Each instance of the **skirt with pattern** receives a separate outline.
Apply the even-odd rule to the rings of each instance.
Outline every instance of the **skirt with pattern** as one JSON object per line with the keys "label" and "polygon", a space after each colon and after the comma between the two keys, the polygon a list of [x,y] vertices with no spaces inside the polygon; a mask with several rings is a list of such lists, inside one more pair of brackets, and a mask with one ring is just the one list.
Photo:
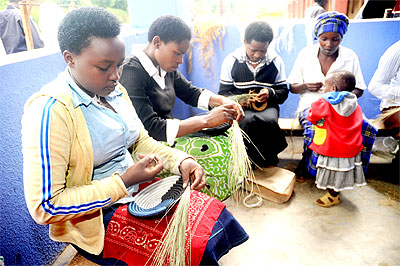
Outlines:
{"label": "skirt with pattern", "polygon": [[[213,136],[201,133],[197,133],[177,138],[175,140],[173,147],[187,153],[195,158],[198,163],[202,166],[205,172],[206,182],[206,187],[200,191],[219,200],[222,201],[228,198],[235,190],[229,187],[229,166],[235,163],[229,161],[232,148],[232,143],[230,143],[230,137],[231,131],[228,130],[220,134]],[[158,176],[162,178],[172,175],[169,171],[163,171]],[[237,177],[237,188],[239,188],[244,178],[245,177]]]}
{"label": "skirt with pattern", "polygon": [[316,181],[316,186],[321,189],[325,189],[329,188],[337,191],[341,191],[354,188],[354,186],[362,186],[366,185],[366,183],[361,160],[361,156],[359,153],[357,156],[350,158],[343,158],[329,157],[321,155],[318,156],[317,168]]}

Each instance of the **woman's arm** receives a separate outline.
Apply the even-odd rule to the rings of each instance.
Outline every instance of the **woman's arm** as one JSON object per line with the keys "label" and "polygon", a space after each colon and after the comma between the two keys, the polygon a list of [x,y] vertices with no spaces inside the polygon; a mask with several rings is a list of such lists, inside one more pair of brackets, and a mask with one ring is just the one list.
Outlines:
{"label": "woman's arm", "polygon": [[351,92],[354,93],[357,97],[361,97],[362,96],[364,91],[366,88],[366,86],[359,61],[359,59],[357,55],[354,51],[351,51],[353,55],[353,68],[351,72],[355,75],[356,79],[356,83],[355,87],[357,87]]}
{"label": "woman's arm", "polygon": [[226,122],[231,123],[237,117],[237,113],[235,109],[233,104],[228,104],[219,106],[211,110],[208,114],[204,115],[194,116],[179,122],[179,129],[176,137],[184,136],[188,134],[193,133],[206,128],[211,128],[216,127]]}
{"label": "woman's arm", "polygon": [[224,96],[220,95],[213,94],[210,98],[209,105],[212,106],[218,106],[225,105],[225,106],[230,108],[231,109],[233,108],[235,112],[236,116],[235,115],[234,119],[239,122],[244,118],[244,112],[241,106],[235,101]]}
{"label": "woman's arm", "polygon": [[[127,91],[140,119],[151,136],[158,140],[172,142],[177,137],[184,136],[188,134],[196,132],[205,128],[217,126],[226,122],[230,122],[236,118],[235,111],[232,106],[226,106],[217,108],[209,113],[205,115],[191,117],[185,120],[169,119],[162,118],[156,113],[146,91],[150,89],[152,79],[143,68],[136,65],[136,61],[130,64],[125,65],[120,81]],[[193,85],[188,81],[177,71],[174,74],[174,84],[177,96],[184,101],[192,106],[196,106],[201,90]]]}
{"label": "woman's arm", "polygon": [[288,83],[284,82],[276,84],[274,84],[271,88],[267,88],[268,94],[268,99],[267,99],[269,104],[275,104],[273,105],[283,104],[288,97],[289,91],[288,87],[290,86]]}
{"label": "woman's arm", "polygon": [[236,89],[233,83],[234,81],[231,72],[232,72],[232,68],[236,59],[234,58],[232,54],[230,54],[224,59],[221,67],[220,80],[219,92],[218,93],[219,95],[230,96],[237,94]]}
{"label": "woman's arm", "polygon": [[[215,94],[210,91],[200,89],[194,86],[188,81],[183,76],[178,70],[175,76],[174,86],[178,97],[185,102],[194,106],[199,106],[199,101],[204,93],[209,98],[208,102],[203,103],[202,106],[208,107],[206,106],[216,107],[211,112],[206,115],[196,116],[180,121],[177,137],[186,135],[207,128],[215,127],[227,122],[231,123],[233,119],[241,121],[244,115],[244,113],[240,105],[231,99]],[[196,102],[191,102],[192,99],[196,99]],[[199,96],[198,92],[201,92]]]}
{"label": "woman's arm", "polygon": [[[127,195],[126,189],[120,177],[116,175],[100,180],[92,181],[91,176],[93,165],[90,165],[90,154],[92,150],[78,144],[76,128],[65,106],[52,98],[46,97],[41,97],[36,99],[26,107],[22,120],[22,140],[24,187],[25,197],[30,214],[37,223],[42,224],[56,223],[93,213]],[[87,131],[87,139],[90,143],[90,136]],[[84,128],[79,134],[85,134]]]}
{"label": "woman's arm", "polygon": [[134,149],[132,154],[136,161],[138,158],[138,154],[154,154],[158,156],[162,161],[165,168],[176,174],[182,174],[183,179],[185,184],[189,183],[188,182],[189,178],[194,178],[192,186],[193,189],[200,189],[205,186],[205,182],[204,171],[201,166],[197,164],[194,159],[184,152],[179,150],[168,147],[149,137],[146,130],[143,127],[140,131],[139,136],[134,146]]}
{"label": "woman's arm", "polygon": [[295,94],[298,94],[303,92],[304,91],[310,91],[314,92],[319,91],[323,84],[322,82],[315,82],[313,83],[298,83],[290,84],[290,91]]}
{"label": "woman's arm", "polygon": [[288,98],[289,90],[289,85],[286,81],[286,75],[285,66],[283,60],[279,57],[281,56],[276,55],[275,59],[273,60],[272,64],[274,64],[278,71],[272,86],[268,89],[268,104],[272,105],[276,105],[283,104],[286,100]]}
{"label": "woman's arm", "polygon": [[[290,83],[290,91],[295,94],[301,93],[305,91],[311,91],[315,92],[319,90],[323,85],[322,80],[320,81],[313,80],[313,82],[306,82],[313,74],[311,69],[315,69],[315,65],[320,63],[314,61],[318,60],[317,58],[313,59],[315,47],[311,47],[307,46],[301,50],[297,56],[292,68],[292,69],[288,78],[288,82]],[[314,67],[310,69],[313,65]],[[307,76],[308,78],[304,77]]]}
{"label": "woman's arm", "polygon": [[363,94],[364,90],[358,89],[360,88],[356,88],[351,92],[354,93],[357,97],[357,98],[361,97]]}
{"label": "woman's arm", "polygon": [[386,50],[384,54],[380,58],[378,66],[369,84],[368,88],[373,95],[380,99],[387,99],[395,101],[400,101],[400,86],[398,82],[392,82],[395,78],[400,76],[400,41],[399,41],[393,45]]}

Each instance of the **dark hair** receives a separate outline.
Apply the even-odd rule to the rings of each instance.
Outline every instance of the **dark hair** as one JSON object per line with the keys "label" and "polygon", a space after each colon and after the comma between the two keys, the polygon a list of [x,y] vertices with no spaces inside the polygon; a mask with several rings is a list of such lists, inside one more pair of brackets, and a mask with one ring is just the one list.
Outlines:
{"label": "dark hair", "polygon": [[333,84],[336,85],[338,91],[348,91],[350,92],[354,90],[356,85],[356,79],[354,74],[349,71],[344,70],[342,71],[338,71],[332,72],[331,76]]}
{"label": "dark hair", "polygon": [[61,52],[67,50],[75,54],[79,54],[82,49],[89,46],[93,38],[112,38],[117,37],[120,33],[120,22],[115,16],[103,8],[97,7],[80,7],[82,8],[75,9],[66,14],[58,29],[58,36],[57,36]]}
{"label": "dark hair", "polygon": [[273,39],[273,31],[271,27],[267,22],[261,21],[257,21],[250,24],[246,27],[245,34],[245,41],[250,44],[252,40],[259,42],[265,43],[266,42],[270,43]]}
{"label": "dark hair", "polygon": [[181,18],[175,16],[169,15],[165,15],[167,16],[162,16],[156,19],[150,26],[148,33],[148,42],[151,42],[155,36],[159,36],[161,40],[165,43],[172,41],[178,43],[182,42],[184,40],[191,40],[191,31],[189,27]]}

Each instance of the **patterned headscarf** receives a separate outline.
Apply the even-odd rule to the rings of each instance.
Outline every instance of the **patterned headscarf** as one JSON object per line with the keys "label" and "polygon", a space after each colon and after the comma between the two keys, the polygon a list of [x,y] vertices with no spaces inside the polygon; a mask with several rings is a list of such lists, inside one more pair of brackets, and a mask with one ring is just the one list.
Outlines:
{"label": "patterned headscarf", "polygon": [[329,11],[320,15],[317,19],[314,30],[315,38],[316,40],[322,33],[329,32],[335,32],[339,33],[342,38],[345,33],[346,33],[348,24],[349,24],[349,20],[346,15],[343,14],[335,11]]}

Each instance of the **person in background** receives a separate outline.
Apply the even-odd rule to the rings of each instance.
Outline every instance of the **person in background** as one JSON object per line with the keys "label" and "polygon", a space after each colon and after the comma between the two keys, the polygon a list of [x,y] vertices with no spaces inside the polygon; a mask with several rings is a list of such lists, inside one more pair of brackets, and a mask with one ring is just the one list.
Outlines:
{"label": "person in background", "polygon": [[[393,112],[391,116],[387,117],[384,121],[385,128],[393,130],[393,137],[400,138],[400,64],[400,40],[389,47],[381,57],[377,68],[369,84],[368,88],[371,93],[372,94],[381,100],[380,107],[382,114]],[[392,111],[397,110],[397,113]]]}
{"label": "person in background", "polygon": [[6,55],[6,52],[2,41],[0,37],[0,56]]}
{"label": "person in background", "polygon": [[386,140],[390,141],[392,147],[391,152],[395,152],[395,156],[392,162],[392,173],[397,179],[399,175],[399,168],[400,158],[399,149],[400,127],[400,40],[389,47],[380,58],[378,66],[369,84],[368,88],[371,93],[372,94],[381,100],[380,109],[382,113],[383,121],[385,128],[391,130],[391,136]]}
{"label": "person in background", "polygon": [[349,20],[344,14],[334,11],[330,11],[324,13],[317,18],[314,30],[315,39],[317,39],[319,43],[303,48],[299,53],[288,78],[291,92],[295,94],[299,94],[300,98],[297,110],[297,114],[301,125],[304,129],[304,149],[303,156],[296,170],[295,170],[297,181],[302,182],[308,175],[307,166],[309,163],[309,152],[307,144],[311,138],[312,130],[312,125],[307,121],[306,116],[308,109],[314,101],[320,98],[323,93],[323,83],[327,74],[340,70],[348,70],[356,76],[356,85],[353,92],[357,97],[361,96],[366,88],[358,57],[354,51],[341,45],[342,40],[344,35],[347,31]]}
{"label": "person in background", "polygon": [[339,192],[348,189],[352,189],[355,185],[362,186],[366,185],[361,159],[361,151],[363,148],[363,138],[361,134],[363,119],[362,111],[360,107],[357,103],[357,97],[351,92],[355,89],[356,80],[354,74],[348,71],[339,71],[328,74],[325,82],[324,93],[321,98],[313,103],[308,113],[307,118],[316,128],[312,143],[309,148],[318,154],[316,181],[316,186],[321,189],[328,190],[326,194],[315,201],[318,205],[324,207],[329,207],[341,203]]}
{"label": "person in background", "polygon": [[[173,144],[176,137],[180,137],[207,128],[211,128],[236,119],[240,121],[243,117],[243,111],[239,104],[225,97],[216,95],[209,90],[198,88],[186,79],[178,69],[179,65],[183,63],[183,56],[189,48],[191,32],[187,24],[179,17],[168,15],[157,18],[151,25],[148,31],[148,43],[143,51],[138,51],[132,56],[128,57],[124,63],[123,70],[120,82],[126,89],[145,127],[153,138]],[[172,112],[176,97],[180,99],[187,104],[207,111],[210,106],[217,107],[205,115],[195,116],[185,120],[173,119]]]}
{"label": "person in background", "polygon": [[239,48],[230,54],[224,59],[221,69],[219,94],[227,96],[236,96],[250,94],[257,94],[254,100],[245,110],[245,118],[238,124],[249,137],[251,141],[245,140],[249,157],[255,165],[261,167],[274,166],[278,164],[278,153],[284,150],[287,146],[285,136],[278,123],[279,113],[279,106],[287,99],[289,91],[286,82],[285,70],[283,60],[275,53],[268,48],[273,38],[273,31],[269,24],[263,21],[257,21],[249,24],[246,28],[244,39],[244,46]]}
{"label": "person in background", "polygon": [[326,12],[326,5],[328,0],[314,0],[314,4],[306,8],[305,11],[304,18],[316,18],[323,13]]}
{"label": "person in background", "polygon": [[[145,264],[166,229],[161,224],[166,218],[153,217],[148,219],[141,219],[131,215],[127,210],[133,194],[139,191],[164,168],[183,178],[183,188],[191,182],[189,215],[197,223],[192,234],[202,241],[192,245],[192,260],[193,264],[218,265],[218,259],[233,247],[247,240],[248,235],[220,201],[195,191],[205,186],[204,169],[188,154],[166,146],[149,137],[135,111],[125,89],[118,83],[125,57],[125,45],[120,36],[120,23],[116,17],[105,9],[97,7],[82,7],[70,11],[61,22],[58,32],[58,40],[63,57],[67,65],[66,69],[27,100],[22,119],[22,145],[25,201],[32,217],[38,224],[49,224],[50,238],[55,241],[70,243],[84,256],[100,265]],[[131,237],[114,237],[118,233],[112,225],[125,223],[123,233]],[[205,204],[192,204],[197,201]],[[147,236],[143,238],[137,232]]]}
{"label": "person in background", "polygon": [[[224,151],[229,149],[227,142],[228,137],[221,135],[199,139],[192,134],[204,129],[217,128],[230,123],[234,120],[241,121],[244,116],[244,112],[239,104],[232,100],[202,88],[198,88],[188,81],[178,69],[179,65],[183,63],[183,55],[188,51],[191,37],[191,31],[188,25],[179,17],[168,15],[157,18],[150,26],[148,32],[148,42],[144,50],[136,51],[125,60],[120,82],[126,88],[132,102],[149,135],[157,140],[166,142],[171,146],[185,150],[197,159],[207,171],[207,188],[204,192],[221,200],[229,196],[230,192],[226,189],[229,166],[224,163],[227,156]],[[174,119],[172,111],[177,97],[187,104],[207,111],[206,114],[193,116],[183,120]],[[202,142],[201,149],[198,148],[195,140]],[[213,149],[217,149],[213,156],[208,153]],[[209,107],[215,107],[208,111]]]}
{"label": "person in background", "polygon": [[[19,2],[22,0],[9,0],[10,4],[6,6],[5,10],[0,11],[0,37],[3,43],[6,53],[9,54],[15,53],[28,50],[25,39],[25,33],[23,28],[21,12],[19,8]],[[44,47],[43,41],[41,39],[37,27],[32,18],[29,19],[33,42],[35,49]]]}

